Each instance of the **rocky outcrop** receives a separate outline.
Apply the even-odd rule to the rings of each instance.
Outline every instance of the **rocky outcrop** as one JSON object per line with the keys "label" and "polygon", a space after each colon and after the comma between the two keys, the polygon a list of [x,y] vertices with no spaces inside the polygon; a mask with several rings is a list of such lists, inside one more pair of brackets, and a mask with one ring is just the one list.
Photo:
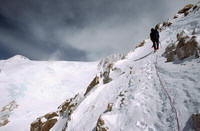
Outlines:
{"label": "rocky outcrop", "polygon": [[55,124],[57,122],[58,116],[57,112],[53,112],[51,113],[47,113],[47,114],[43,116],[38,118],[33,122],[31,124],[30,130],[33,131],[49,131]]}
{"label": "rocky outcrop", "polygon": [[180,14],[182,14],[189,10],[193,7],[193,4],[189,4],[187,5],[182,9],[177,12]]}
{"label": "rocky outcrop", "polygon": [[193,114],[192,117],[193,124],[195,131],[200,131],[200,114]]}
{"label": "rocky outcrop", "polygon": [[101,116],[98,118],[98,120],[96,126],[96,131],[108,131],[109,128],[105,126],[105,123]]}
{"label": "rocky outcrop", "polygon": [[155,28],[155,29],[160,30],[161,28],[161,24],[160,23],[156,25]]}
{"label": "rocky outcrop", "polygon": [[95,86],[99,84],[99,77],[97,75],[91,82],[87,88],[85,93],[84,94],[85,97]]}
{"label": "rocky outcrop", "polygon": [[168,27],[172,25],[172,22],[168,21],[164,21],[166,22],[163,22],[163,27]]}
{"label": "rocky outcrop", "polygon": [[99,72],[100,80],[104,83],[102,84],[106,84],[110,82],[111,81],[113,80],[110,78],[110,71],[112,71],[113,66],[116,61],[121,60],[125,58],[125,55],[123,54],[114,54],[116,55],[112,55],[105,58],[101,60],[99,64],[98,63],[98,67],[100,74]]}
{"label": "rocky outcrop", "polygon": [[109,103],[107,106],[106,112],[105,110],[104,113],[111,112],[112,110],[113,103]]}
{"label": "rocky outcrop", "polygon": [[155,29],[158,29],[156,30],[161,31],[172,25],[172,22],[170,20],[166,20],[168,21],[165,21],[162,23],[157,24],[155,27]]}
{"label": "rocky outcrop", "polygon": [[77,106],[79,101],[78,96],[80,95],[76,94],[78,95],[75,95],[75,97],[68,99],[59,106],[57,111],[55,112],[48,113],[43,116],[37,118],[35,121],[31,123],[30,130],[33,131],[49,131],[56,123],[58,119],[58,117],[63,117],[63,116],[68,118],[66,123],[65,127],[62,128],[66,128],[67,126],[68,121],[72,120],[71,119],[72,112],[74,111]]}
{"label": "rocky outcrop", "polygon": [[47,119],[51,119],[59,115],[55,112],[51,112],[53,113],[49,113],[43,116]]}
{"label": "rocky outcrop", "polygon": [[62,104],[58,107],[59,113],[60,113],[60,117],[64,117],[68,119],[67,120],[63,128],[63,131],[64,129],[65,131],[68,126],[68,122],[72,120],[71,119],[72,114],[78,106],[78,105],[81,101],[81,99],[79,95],[79,94],[75,95],[74,97],[67,100]]}
{"label": "rocky outcrop", "polygon": [[191,37],[187,35],[186,35],[185,31],[181,31],[183,32],[177,34],[177,42],[176,44],[174,43],[169,44],[165,50],[164,56],[167,58],[167,62],[168,62],[176,60],[176,58],[180,60],[184,60],[184,59],[189,57],[192,56],[196,57],[197,59],[199,56],[199,51],[200,49],[198,47],[198,41],[197,43],[196,38],[195,36],[191,36]]}
{"label": "rocky outcrop", "polygon": [[42,127],[43,122],[42,124],[41,119],[37,119],[37,120],[31,123],[31,126],[30,131],[41,131]]}
{"label": "rocky outcrop", "polygon": [[75,97],[68,99],[59,106],[58,109],[61,116],[66,115],[67,115],[69,120],[71,120],[71,115],[74,110],[74,107],[75,109],[79,102],[78,95],[79,97],[78,93],[76,96],[75,94]]}
{"label": "rocky outcrop", "polygon": [[140,41],[140,44],[135,47],[138,48],[144,46],[145,42],[145,41],[144,39],[141,43]]}
{"label": "rocky outcrop", "polygon": [[95,126],[96,131],[108,131],[109,128],[105,125],[105,121],[104,121],[102,116],[106,114],[107,113],[112,111],[113,103],[109,103],[107,106],[107,109],[102,113],[104,114],[100,115],[97,121],[96,128]]}
{"label": "rocky outcrop", "polygon": [[103,84],[106,84],[110,82],[111,81],[113,80],[110,78],[110,71],[112,68],[112,64],[110,64],[108,68],[108,71],[101,72],[100,76],[101,76],[102,79],[103,77]]}
{"label": "rocky outcrop", "polygon": [[42,131],[48,131],[54,126],[57,121],[57,119],[50,119],[46,121],[42,127]]}
{"label": "rocky outcrop", "polygon": [[179,59],[182,60],[191,56],[195,56],[197,58],[199,57],[198,48],[198,43],[195,38],[197,37],[193,36],[192,37],[187,39],[187,38],[182,40],[181,42],[180,40],[176,48],[176,54]]}
{"label": "rocky outcrop", "polygon": [[170,62],[175,60],[174,56],[175,58],[175,48],[176,48],[174,43],[169,44],[167,47],[166,46],[165,53],[163,54],[167,59],[166,63],[167,62]]}
{"label": "rocky outcrop", "polygon": [[174,19],[178,18],[178,17],[177,13],[173,18]]}
{"label": "rocky outcrop", "polygon": [[9,117],[11,112],[18,107],[17,103],[14,101],[11,102],[7,105],[2,108],[0,112],[2,114],[4,114],[0,116],[0,127],[3,126],[7,125],[9,122]]}

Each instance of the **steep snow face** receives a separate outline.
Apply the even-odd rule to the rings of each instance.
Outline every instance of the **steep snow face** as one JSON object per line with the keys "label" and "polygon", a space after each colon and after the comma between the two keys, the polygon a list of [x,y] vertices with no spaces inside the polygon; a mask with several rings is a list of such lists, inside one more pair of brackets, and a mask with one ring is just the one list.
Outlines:
{"label": "steep snow face", "polygon": [[[165,49],[169,44],[176,43],[177,41],[176,35],[184,30],[188,36],[195,35],[198,43],[200,43],[200,4],[197,8],[188,10],[190,13],[186,16],[177,14],[178,18],[169,20],[172,24],[172,25],[163,30],[160,34],[161,38],[160,37],[161,44],[160,49],[154,53],[152,47],[152,43],[149,39],[145,41],[144,46],[140,47],[129,53],[127,55],[124,59],[110,62],[112,66],[109,66],[110,70],[105,69],[101,69],[97,75],[99,75],[101,79],[103,78],[101,72],[103,70],[108,72],[110,80],[108,83],[104,84],[102,81],[89,92],[74,111],[68,124],[67,131],[92,131],[99,130],[100,128],[112,131],[171,131],[182,130],[186,131],[193,130],[191,123],[191,116],[196,113],[200,113],[200,67],[200,59],[192,57],[188,58],[183,61],[170,62],[166,63],[166,58],[162,57]],[[62,130],[62,119],[60,119],[56,125],[51,130]],[[107,105],[112,103],[112,110],[108,109]],[[100,120],[100,124],[96,122]]]}
{"label": "steep snow face", "polygon": [[[77,62],[55,61],[48,61],[50,62],[42,61],[32,61],[27,58],[18,55],[7,60],[1,60],[0,63],[0,122],[6,122],[6,118],[9,121],[7,125],[0,127],[0,130],[5,131],[12,131],[16,130],[25,131],[30,130],[30,125],[36,118],[45,114],[52,111],[55,111],[58,106],[65,100],[72,97],[78,93],[82,94],[86,89],[90,81],[95,76],[97,68],[97,62]],[[12,111],[6,108],[13,106],[8,103],[13,102],[17,105]]]}

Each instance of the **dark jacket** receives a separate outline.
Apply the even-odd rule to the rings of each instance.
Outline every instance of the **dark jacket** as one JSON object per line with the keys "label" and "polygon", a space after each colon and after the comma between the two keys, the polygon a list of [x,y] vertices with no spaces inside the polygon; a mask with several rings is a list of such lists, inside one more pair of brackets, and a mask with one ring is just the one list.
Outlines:
{"label": "dark jacket", "polygon": [[157,41],[158,43],[159,39],[159,32],[155,29],[151,29],[150,37],[152,41]]}

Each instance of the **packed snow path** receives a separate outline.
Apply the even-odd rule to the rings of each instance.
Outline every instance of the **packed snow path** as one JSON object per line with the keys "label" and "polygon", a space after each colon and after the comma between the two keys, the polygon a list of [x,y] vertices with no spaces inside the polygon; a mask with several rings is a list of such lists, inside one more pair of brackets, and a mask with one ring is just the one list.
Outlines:
{"label": "packed snow path", "polygon": [[[145,76],[140,82],[144,84],[142,85],[147,87],[141,89],[146,97],[142,98],[145,102],[145,104],[152,103],[153,101],[146,102],[149,99],[155,100],[157,109],[153,110],[146,109],[148,110],[144,112],[145,116],[142,117],[143,119],[150,115],[149,117],[150,119],[152,114],[147,114],[152,111],[154,111],[151,113],[157,113],[152,116],[157,116],[157,119],[159,119],[156,123],[152,124],[154,126],[149,126],[149,122],[144,122],[147,120],[136,121],[136,126],[141,130],[160,130],[164,129],[167,124],[171,129],[169,130],[176,130],[178,127],[178,131],[180,131],[178,119],[176,111],[176,108],[173,106],[171,98],[167,91],[164,87],[162,83],[161,79],[158,73],[156,54],[157,53],[149,53],[149,54],[136,60],[137,61],[135,66],[137,67],[142,66],[142,68],[143,72],[140,73],[144,76]],[[141,103],[140,99],[137,103]],[[159,124],[159,121],[163,122],[161,123],[163,124]],[[136,69],[138,70],[136,71],[140,70],[142,69]],[[144,109],[146,108],[148,107],[144,107]],[[137,127],[136,130],[138,130]]]}
{"label": "packed snow path", "polygon": [[170,105],[176,116],[177,126],[178,131],[180,131],[180,127],[178,115],[176,108],[174,106],[172,101],[173,101],[171,97],[166,89],[163,84],[159,74],[158,72],[157,65],[157,57],[156,55],[156,60],[155,64],[156,74],[158,76],[159,80],[161,86],[165,92],[169,100],[170,104]]}

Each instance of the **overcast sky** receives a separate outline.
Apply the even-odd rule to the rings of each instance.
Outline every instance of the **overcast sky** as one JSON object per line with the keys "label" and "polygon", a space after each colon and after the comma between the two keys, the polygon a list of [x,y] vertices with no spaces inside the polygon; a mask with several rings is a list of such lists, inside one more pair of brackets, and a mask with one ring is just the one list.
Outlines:
{"label": "overcast sky", "polygon": [[176,12],[186,4],[195,2],[191,0],[0,0],[0,59],[6,59],[14,55],[19,54],[35,60],[77,60],[86,61],[97,60],[113,53],[121,53],[126,52],[134,48],[141,40],[148,38],[150,29],[156,24],[164,21],[176,14]]}

